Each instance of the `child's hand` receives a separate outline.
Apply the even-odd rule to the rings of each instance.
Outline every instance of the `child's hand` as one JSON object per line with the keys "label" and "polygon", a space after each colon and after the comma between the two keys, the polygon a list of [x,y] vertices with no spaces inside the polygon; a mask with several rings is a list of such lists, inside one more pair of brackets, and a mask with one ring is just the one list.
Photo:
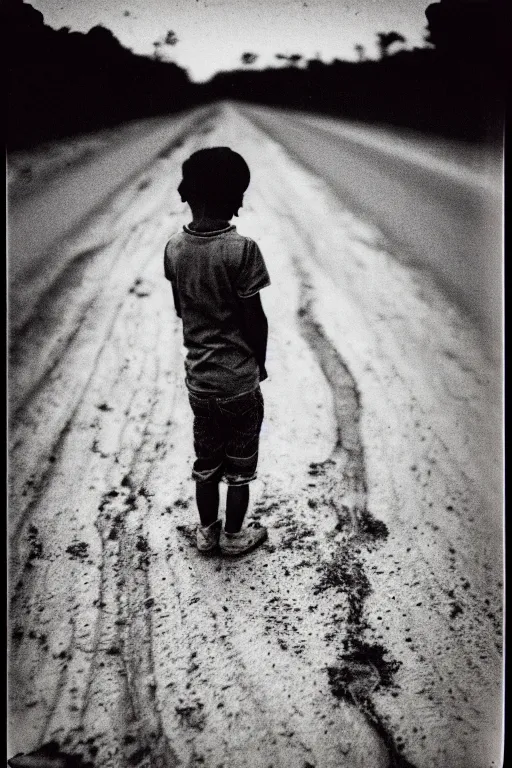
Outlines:
{"label": "child's hand", "polygon": [[265,367],[264,365],[259,367],[259,377],[260,383],[268,378],[268,375]]}

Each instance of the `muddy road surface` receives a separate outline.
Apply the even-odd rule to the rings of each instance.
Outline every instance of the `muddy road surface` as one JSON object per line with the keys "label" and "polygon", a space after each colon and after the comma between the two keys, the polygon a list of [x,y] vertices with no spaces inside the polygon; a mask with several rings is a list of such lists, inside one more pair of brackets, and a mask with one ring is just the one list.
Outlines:
{"label": "muddy road surface", "polygon": [[[70,229],[49,242],[22,281],[18,264],[11,264],[10,463],[9,755],[32,752],[49,743],[100,768],[202,766],[209,768],[491,768],[501,765],[503,672],[503,542],[500,372],[470,317],[423,270],[396,258],[383,232],[342,202],[336,191],[234,105],[221,105],[179,129],[169,117],[170,140]],[[184,382],[181,328],[163,272],[163,248],[168,237],[189,220],[177,193],[182,161],[196,148],[226,144],[245,155],[253,175],[236,228],[259,242],[273,283],[261,293],[270,328],[259,478],[253,485],[248,519],[269,526],[269,542],[239,561],[200,556],[192,543],[196,516],[193,500],[191,418]],[[105,148],[84,167],[61,168],[62,183],[81,177],[88,190],[110,151]],[[30,198],[45,203],[45,183]],[[142,143],[155,125],[139,132]],[[62,218],[62,201],[52,214]]]}

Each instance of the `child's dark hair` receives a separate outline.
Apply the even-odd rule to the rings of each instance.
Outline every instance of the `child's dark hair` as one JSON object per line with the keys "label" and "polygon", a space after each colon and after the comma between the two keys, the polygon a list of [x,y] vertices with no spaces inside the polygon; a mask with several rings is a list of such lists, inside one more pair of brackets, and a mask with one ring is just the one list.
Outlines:
{"label": "child's dark hair", "polygon": [[183,163],[182,170],[183,178],[178,188],[182,201],[190,204],[199,203],[206,204],[211,210],[228,218],[237,213],[242,204],[243,195],[249,185],[250,179],[250,172],[246,162],[241,155],[227,147],[214,147],[199,150],[194,153]]}

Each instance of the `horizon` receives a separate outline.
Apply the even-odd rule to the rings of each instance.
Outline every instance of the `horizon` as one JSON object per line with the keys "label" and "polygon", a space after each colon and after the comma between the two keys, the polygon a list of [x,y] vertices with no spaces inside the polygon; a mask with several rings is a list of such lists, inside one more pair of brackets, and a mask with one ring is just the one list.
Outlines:
{"label": "horizon", "polygon": [[[366,59],[378,58],[377,34],[394,30],[404,36],[406,41],[402,48],[424,47],[427,22],[425,10],[432,0],[389,0],[385,4],[374,0],[341,3],[334,0],[262,0],[257,3],[246,0],[176,0],[170,12],[166,0],[84,0],[78,5],[66,0],[31,0],[27,3],[43,14],[45,23],[55,29],[69,27],[71,31],[86,32],[97,24],[109,28],[123,46],[140,55],[151,56],[158,50],[161,60],[175,63],[187,71],[192,82],[207,82],[217,73],[239,69],[256,70],[286,66],[286,61],[275,57],[299,54],[305,60],[318,59],[328,64],[336,59],[358,61],[355,45],[363,46]],[[241,56],[245,53],[253,53],[258,57],[252,65],[243,65]]]}

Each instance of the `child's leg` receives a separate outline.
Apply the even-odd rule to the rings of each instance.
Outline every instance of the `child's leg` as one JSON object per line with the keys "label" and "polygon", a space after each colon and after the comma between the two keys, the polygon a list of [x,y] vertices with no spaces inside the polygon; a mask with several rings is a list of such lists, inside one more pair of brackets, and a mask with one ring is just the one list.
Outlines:
{"label": "child's leg", "polygon": [[217,520],[219,504],[219,487],[217,482],[200,483],[196,481],[196,501],[202,526],[207,527]]}
{"label": "child's leg", "polygon": [[229,533],[238,533],[241,529],[248,506],[249,500],[249,484],[237,486],[229,486],[227,491],[226,508],[226,513],[225,530]]}

